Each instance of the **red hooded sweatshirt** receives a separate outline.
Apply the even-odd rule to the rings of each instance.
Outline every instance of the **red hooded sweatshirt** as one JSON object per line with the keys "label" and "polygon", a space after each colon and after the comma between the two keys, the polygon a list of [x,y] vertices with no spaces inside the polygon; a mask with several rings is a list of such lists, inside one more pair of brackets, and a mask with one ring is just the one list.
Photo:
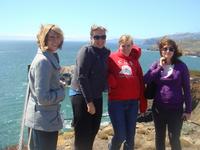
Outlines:
{"label": "red hooded sweatshirt", "polygon": [[143,73],[140,65],[138,59],[140,58],[141,54],[141,50],[138,46],[134,45],[131,52],[129,56],[127,56],[123,55],[119,48],[119,50],[118,51],[111,53],[108,59],[108,83],[109,89],[108,96],[110,101],[119,100],[131,100],[129,99],[139,100],[140,104],[140,112],[145,112],[147,108],[147,102],[144,96],[144,90]]}

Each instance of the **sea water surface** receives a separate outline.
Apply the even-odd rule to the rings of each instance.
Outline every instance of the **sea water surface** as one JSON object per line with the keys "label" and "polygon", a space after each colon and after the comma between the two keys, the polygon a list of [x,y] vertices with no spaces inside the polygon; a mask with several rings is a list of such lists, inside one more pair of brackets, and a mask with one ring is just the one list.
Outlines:
{"label": "sea water surface", "polygon": [[[21,122],[26,90],[27,82],[27,65],[30,64],[35,55],[37,51],[37,45],[35,41],[0,41],[0,95],[0,149],[2,149],[10,145],[18,143]],[[60,57],[60,61],[62,66],[71,65],[75,63],[75,59],[77,52],[83,45],[88,44],[85,42],[64,42],[63,49],[58,52]],[[159,59],[159,53],[145,50],[143,50],[142,55],[140,61],[144,74],[149,67],[155,60]],[[62,112],[64,116],[65,120],[65,125],[63,130],[66,130],[70,128],[70,126],[72,115],[72,111],[70,101],[68,95],[62,103]],[[200,57],[183,56],[182,59],[187,65],[189,69],[194,70],[200,70],[199,63],[200,65]],[[109,118],[107,116],[107,95],[108,94],[104,93],[104,102],[103,113],[102,123],[106,123],[109,122]],[[109,48],[113,51],[117,49],[117,43],[108,43],[107,46]],[[66,96],[68,93],[68,89],[66,89]]]}

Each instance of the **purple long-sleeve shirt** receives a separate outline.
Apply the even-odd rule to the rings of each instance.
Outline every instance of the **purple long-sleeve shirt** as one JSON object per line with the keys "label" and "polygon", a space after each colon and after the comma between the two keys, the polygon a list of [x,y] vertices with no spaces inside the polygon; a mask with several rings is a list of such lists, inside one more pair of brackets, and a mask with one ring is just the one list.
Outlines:
{"label": "purple long-sleeve shirt", "polygon": [[155,99],[154,97],[154,102],[159,104],[165,107],[174,109],[178,109],[183,107],[183,104],[185,104],[185,112],[190,114],[192,109],[191,105],[192,101],[191,100],[190,85],[190,81],[189,72],[187,67],[186,64],[181,61],[178,61],[174,66],[172,74],[169,77],[165,78],[161,76],[161,72],[163,69],[159,64],[158,62],[155,62],[145,75],[144,78],[145,83],[149,83],[153,81],[157,84]]}

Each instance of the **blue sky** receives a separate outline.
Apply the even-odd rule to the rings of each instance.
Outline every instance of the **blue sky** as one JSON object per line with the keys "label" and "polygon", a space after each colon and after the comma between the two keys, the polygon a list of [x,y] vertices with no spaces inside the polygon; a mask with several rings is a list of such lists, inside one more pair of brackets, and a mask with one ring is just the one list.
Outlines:
{"label": "blue sky", "polygon": [[158,0],[97,0],[53,0],[55,1],[48,0],[3,0],[1,3],[0,16],[1,20],[0,33],[0,37],[10,36],[35,37],[41,24],[52,23],[56,24],[61,27],[64,32],[66,39],[89,39],[89,31],[92,24],[103,25],[108,29],[107,38],[117,38],[123,34],[130,34],[136,38],[146,38],[162,36],[169,34],[191,32],[200,32],[200,21],[199,17],[200,13],[200,0],[164,0],[166,1]]}

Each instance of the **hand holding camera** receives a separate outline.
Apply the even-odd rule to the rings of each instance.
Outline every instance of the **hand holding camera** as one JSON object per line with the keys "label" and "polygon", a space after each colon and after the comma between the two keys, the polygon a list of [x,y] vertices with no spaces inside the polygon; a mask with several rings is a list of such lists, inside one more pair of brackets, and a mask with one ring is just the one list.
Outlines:
{"label": "hand holding camera", "polygon": [[71,78],[72,78],[70,73],[64,73],[60,75],[60,83],[63,88],[64,88],[70,85],[71,83]]}

